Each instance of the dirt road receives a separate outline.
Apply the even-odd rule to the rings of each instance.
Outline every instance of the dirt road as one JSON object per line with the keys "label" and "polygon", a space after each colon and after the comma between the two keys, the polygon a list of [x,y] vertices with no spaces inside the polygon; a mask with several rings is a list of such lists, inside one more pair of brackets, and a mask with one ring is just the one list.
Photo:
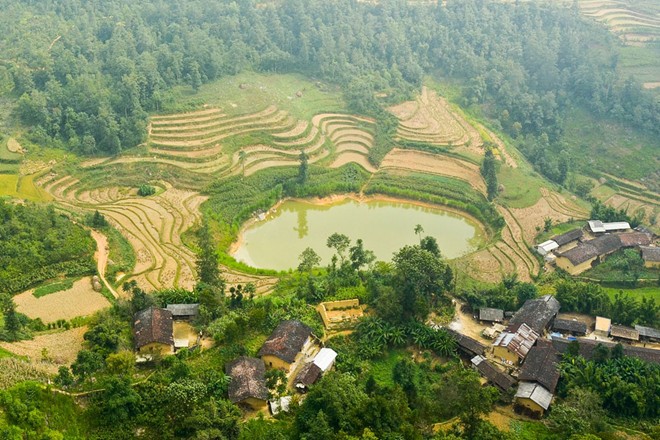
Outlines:
{"label": "dirt road", "polygon": [[105,270],[107,265],[109,250],[107,237],[103,234],[95,230],[90,230],[91,234],[97,244],[97,252],[94,254],[97,261],[97,270],[100,278],[105,285],[116,299],[120,296],[118,294],[105,277]]}

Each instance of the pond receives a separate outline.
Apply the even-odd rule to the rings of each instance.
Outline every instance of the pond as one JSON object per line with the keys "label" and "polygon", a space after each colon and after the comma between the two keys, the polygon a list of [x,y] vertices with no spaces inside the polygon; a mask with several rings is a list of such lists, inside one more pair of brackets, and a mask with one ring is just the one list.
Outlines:
{"label": "pond", "polygon": [[318,204],[297,200],[285,201],[269,212],[263,220],[251,222],[241,232],[238,240],[232,247],[230,254],[237,260],[256,268],[286,270],[297,267],[299,263],[298,257],[306,247],[312,247],[322,258],[322,266],[329,263],[333,253],[326,245],[327,237],[336,232],[348,236],[353,244],[359,238],[363,240],[365,249],[372,250],[379,260],[391,261],[393,254],[405,245],[420,243],[414,231],[417,224],[421,225],[424,231],[422,235],[435,237],[444,257],[455,258],[475,250],[483,239],[482,229],[476,222],[452,211],[406,202],[375,200],[359,202],[350,198],[328,204]]}

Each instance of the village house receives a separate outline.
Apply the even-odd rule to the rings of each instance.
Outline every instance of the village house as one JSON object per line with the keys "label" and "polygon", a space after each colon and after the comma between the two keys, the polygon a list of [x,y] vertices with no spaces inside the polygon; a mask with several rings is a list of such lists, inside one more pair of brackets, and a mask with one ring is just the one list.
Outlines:
{"label": "village house", "polygon": [[493,353],[494,357],[499,359],[506,363],[513,365],[517,364],[526,357],[529,351],[539,337],[539,334],[532,329],[526,324],[520,324],[515,332],[507,331],[500,334],[493,344]]}
{"label": "village house", "polygon": [[268,390],[265,383],[265,363],[260,359],[248,357],[240,357],[235,360],[226,366],[226,374],[231,378],[228,389],[229,400],[233,403],[249,407],[254,410],[260,410],[266,407],[268,396]]}
{"label": "village house", "polygon": [[506,329],[504,325],[495,323],[491,327],[485,328],[482,332],[482,336],[485,338],[490,339],[494,339]]}
{"label": "village house", "polygon": [[553,331],[574,336],[585,336],[587,333],[587,324],[576,320],[559,319],[555,319],[553,326]]}
{"label": "village house", "polygon": [[591,268],[596,261],[620,249],[622,246],[620,235],[606,234],[585,242],[583,242],[573,248],[561,253],[557,253],[556,265],[567,272],[572,275],[577,275]]}
{"label": "village house", "polygon": [[578,240],[581,239],[584,234],[582,228],[577,228],[562,234],[558,235],[536,246],[537,251],[540,255],[545,256],[551,252],[556,250],[563,251],[575,246]]}
{"label": "village house", "polygon": [[639,325],[635,325],[634,328],[638,331],[640,340],[650,342],[660,342],[660,330],[653,328]]}
{"label": "village house", "polygon": [[628,248],[644,246],[650,245],[652,242],[651,236],[645,233],[639,232],[630,232],[618,234],[619,240],[620,238],[622,248]]}
{"label": "village house", "polygon": [[502,309],[488,308],[479,308],[479,320],[483,322],[503,322],[504,318],[504,312]]}
{"label": "village house", "polygon": [[641,254],[642,258],[644,262],[644,266],[648,268],[660,268],[660,247],[650,246],[640,246]]}
{"label": "village house", "polygon": [[486,358],[482,356],[476,356],[471,359],[471,363],[474,369],[480,373],[486,380],[506,392],[514,386],[516,382],[511,376],[503,372],[486,360]]}
{"label": "village house", "polygon": [[169,304],[166,306],[166,310],[169,310],[172,314],[174,320],[182,320],[189,321],[194,319],[198,316],[199,310],[199,304]]}
{"label": "village house", "polygon": [[610,329],[610,336],[616,341],[625,342],[630,343],[639,341],[639,332],[635,329],[619,325],[612,325]]}
{"label": "village house", "polygon": [[518,390],[515,396],[514,408],[518,411],[531,414],[540,417],[550,406],[560,375],[558,363],[559,361],[559,353],[549,341],[539,341],[539,343],[530,350],[524,362],[518,378],[520,382]]}
{"label": "village house", "polygon": [[[622,344],[623,350],[625,356],[634,357],[650,363],[660,364],[660,350],[625,344]],[[579,339],[573,343],[577,344],[579,355],[589,360],[593,358],[594,352],[597,346],[602,345],[610,350],[614,348],[617,344],[605,341],[596,341],[588,339]],[[552,338],[552,345],[562,354],[567,352],[571,342],[563,338]]]}
{"label": "village house", "polygon": [[288,373],[291,367],[312,344],[312,329],[301,322],[296,320],[282,321],[265,342],[257,354],[264,362],[268,368],[274,368],[283,370]]}
{"label": "village house", "polygon": [[510,321],[507,331],[512,333],[516,331],[519,325],[524,323],[537,333],[538,335],[542,335],[545,330],[549,327],[559,311],[560,307],[560,303],[551,295],[546,295],[539,298],[527,300],[519,310],[518,310]]}
{"label": "village house", "polygon": [[610,332],[611,324],[611,319],[597,316],[595,324],[594,333],[598,336],[604,337],[608,337]]}
{"label": "village house", "polygon": [[161,308],[151,307],[136,313],[133,324],[134,339],[137,352],[142,355],[166,355],[174,353],[173,327],[172,312]]}

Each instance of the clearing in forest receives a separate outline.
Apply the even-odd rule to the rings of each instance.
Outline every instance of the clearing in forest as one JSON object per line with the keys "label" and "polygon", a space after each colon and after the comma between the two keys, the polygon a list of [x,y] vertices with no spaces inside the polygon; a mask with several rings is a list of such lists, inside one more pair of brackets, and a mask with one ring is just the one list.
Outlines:
{"label": "clearing in forest", "polygon": [[99,310],[109,307],[110,303],[102,294],[93,290],[91,277],[85,277],[76,281],[70,289],[48,294],[37,299],[33,294],[34,288],[13,297],[18,311],[33,319],[39,318],[45,323],[53,322],[62,319],[69,320],[76,317],[90,315]]}

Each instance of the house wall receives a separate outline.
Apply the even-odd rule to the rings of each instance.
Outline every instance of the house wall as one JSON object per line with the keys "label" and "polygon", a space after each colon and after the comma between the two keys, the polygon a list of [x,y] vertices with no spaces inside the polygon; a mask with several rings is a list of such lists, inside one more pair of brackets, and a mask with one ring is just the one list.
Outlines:
{"label": "house wall", "polygon": [[137,349],[140,354],[153,354],[157,353],[161,355],[168,355],[174,353],[174,347],[170,345],[159,343],[151,343]]}
{"label": "house wall", "polygon": [[556,260],[556,265],[567,272],[572,275],[576,275],[581,273],[591,268],[592,263],[598,258],[595,257],[578,265],[574,266],[567,257],[558,257]]}
{"label": "house wall", "polygon": [[519,359],[518,355],[510,351],[505,347],[500,346],[496,346],[493,350],[493,355],[498,359],[502,358],[509,361],[514,364],[514,365],[518,363]]}
{"label": "house wall", "polygon": [[660,268],[660,262],[646,261],[645,260],[644,265],[647,268]]}
{"label": "house wall", "polygon": [[542,407],[530,399],[528,398],[516,398],[515,401],[516,406],[522,407],[527,411],[535,414],[539,417],[542,416],[545,411]]}
{"label": "house wall", "polygon": [[288,372],[291,366],[291,364],[273,355],[264,355],[261,357],[265,364],[268,369],[279,369]]}
{"label": "house wall", "polygon": [[267,404],[267,401],[252,397],[251,397],[237,403],[239,403],[244,404],[249,406],[253,409],[256,410],[260,410],[266,408]]}

